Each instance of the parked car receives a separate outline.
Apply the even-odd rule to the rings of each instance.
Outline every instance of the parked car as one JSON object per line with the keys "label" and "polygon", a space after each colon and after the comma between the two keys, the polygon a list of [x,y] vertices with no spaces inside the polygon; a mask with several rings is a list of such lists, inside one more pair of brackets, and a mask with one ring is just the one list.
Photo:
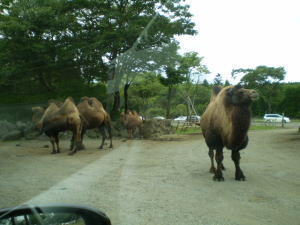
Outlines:
{"label": "parked car", "polygon": [[265,122],[282,122],[282,117],[285,123],[290,122],[290,119],[287,117],[283,117],[282,115],[278,114],[265,114],[263,118]]}
{"label": "parked car", "polygon": [[200,116],[196,115],[192,115],[190,116],[180,116],[174,119],[174,121],[185,122],[185,121],[194,122],[199,122],[200,120]]}
{"label": "parked car", "polygon": [[174,121],[181,122],[185,122],[187,120],[187,116],[180,116],[176,118],[175,117]]}
{"label": "parked car", "polygon": [[201,118],[200,116],[196,115],[192,115],[188,117],[187,116],[187,120],[190,122],[199,122]]}
{"label": "parked car", "polygon": [[161,116],[155,116],[157,117],[153,117],[153,119],[160,120],[165,120],[165,117]]}

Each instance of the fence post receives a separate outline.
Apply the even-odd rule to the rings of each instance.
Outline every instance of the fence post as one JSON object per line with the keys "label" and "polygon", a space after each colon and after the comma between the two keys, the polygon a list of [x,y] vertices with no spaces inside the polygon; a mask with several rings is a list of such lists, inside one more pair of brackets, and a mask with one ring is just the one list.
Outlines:
{"label": "fence post", "polygon": [[282,121],[281,127],[284,127],[284,113],[282,113],[282,120],[281,123]]}

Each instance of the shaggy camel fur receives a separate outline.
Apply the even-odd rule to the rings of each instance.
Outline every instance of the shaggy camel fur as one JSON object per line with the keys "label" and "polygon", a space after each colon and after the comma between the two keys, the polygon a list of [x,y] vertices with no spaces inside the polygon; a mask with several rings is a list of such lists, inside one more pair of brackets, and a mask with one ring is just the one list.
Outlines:
{"label": "shaggy camel fur", "polygon": [[[58,103],[50,101],[48,106],[39,122],[38,121],[37,127],[49,137],[52,145],[52,154],[60,153],[59,142],[58,136],[59,132],[68,130],[72,131],[75,138],[76,145],[74,146],[70,155],[74,154],[80,147],[81,141],[82,121],[78,110],[74,103],[72,97],[68,97],[60,107]],[[55,150],[55,143],[57,148]]]}
{"label": "shaggy camel fur", "polygon": [[121,114],[121,121],[126,129],[127,129],[128,134],[128,138],[133,138],[133,135],[137,127],[138,128],[140,133],[143,121],[142,120],[137,112],[128,110],[129,111],[125,114],[123,111]]}
{"label": "shaggy camel fur", "polygon": [[[105,129],[107,130],[109,135],[110,141],[110,148],[112,148],[113,147],[112,142],[112,135],[111,122],[109,114],[106,112],[101,103],[97,98],[91,97],[92,98],[86,97],[82,97],[80,102],[77,106],[78,109],[80,113],[83,118],[84,124],[83,122],[83,127],[81,135],[81,140],[83,140],[83,137],[87,129],[91,129],[98,128],[102,135],[102,142],[99,148],[100,149],[102,149],[105,141],[106,136]],[[73,139],[72,137],[71,146],[72,148],[73,143]]]}
{"label": "shaggy camel fur", "polygon": [[[211,165],[210,172],[215,173],[213,180],[222,181],[224,180],[222,173],[225,169],[222,163],[223,159],[223,146],[232,151],[231,157],[234,162],[236,168],[235,177],[236,180],[245,180],[245,177],[240,167],[240,155],[239,151],[245,148],[248,143],[248,137],[247,133],[250,125],[251,115],[250,106],[251,102],[258,99],[258,93],[254,90],[241,88],[240,84],[235,86],[230,86],[222,88],[214,86],[211,101],[207,107],[201,119],[200,124],[204,138],[209,149],[209,156],[211,160]],[[215,169],[214,162],[214,150],[216,150],[215,158],[217,163],[217,169]]]}

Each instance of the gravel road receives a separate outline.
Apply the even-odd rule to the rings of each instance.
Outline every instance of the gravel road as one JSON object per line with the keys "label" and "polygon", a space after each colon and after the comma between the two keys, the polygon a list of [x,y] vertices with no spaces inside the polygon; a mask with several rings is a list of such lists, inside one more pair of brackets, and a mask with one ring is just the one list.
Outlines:
{"label": "gravel road", "polygon": [[249,132],[250,142],[246,150],[241,153],[241,166],[247,178],[245,182],[234,181],[234,165],[230,157],[230,151],[225,150],[224,159],[224,164],[227,169],[224,173],[225,182],[214,182],[209,171],[210,162],[207,152],[207,148],[201,135],[188,135],[174,136],[159,141],[143,140],[131,140],[124,142],[120,140],[114,140],[115,149],[96,150],[100,142],[90,139],[86,141],[87,150],[81,151],[72,157],[67,155],[68,140],[62,141],[62,154],[50,155],[50,149],[42,147],[49,142],[47,140],[10,142],[0,143],[0,207],[9,207],[21,204],[66,203],[82,204],[98,208],[106,213],[111,219],[113,225],[137,225],[150,224],[163,225],[202,224],[208,225],[275,224],[300,225],[300,176],[298,170],[300,166],[300,135],[296,134],[296,129],[275,129],[263,131],[253,131]]}

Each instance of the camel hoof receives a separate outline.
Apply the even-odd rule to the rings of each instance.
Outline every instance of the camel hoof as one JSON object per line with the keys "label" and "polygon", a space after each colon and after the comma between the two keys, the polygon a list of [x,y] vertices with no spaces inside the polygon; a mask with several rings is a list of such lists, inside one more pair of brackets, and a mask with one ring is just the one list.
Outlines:
{"label": "camel hoof", "polygon": [[54,151],[52,151],[51,154],[56,154],[56,152]]}
{"label": "camel hoof", "polygon": [[69,152],[68,155],[70,155],[70,156],[75,154],[77,152],[73,151],[71,152]]}
{"label": "camel hoof", "polygon": [[211,167],[209,171],[211,173],[215,174],[216,170],[214,167]]}
{"label": "camel hoof", "polygon": [[224,181],[224,178],[221,171],[216,171],[216,172],[213,178],[214,181]]}
{"label": "camel hoof", "polygon": [[110,145],[109,148],[113,148],[113,145]]}
{"label": "camel hoof", "polygon": [[214,176],[213,179],[215,181],[224,181],[224,177],[220,177]]}
{"label": "camel hoof", "polygon": [[237,172],[235,176],[235,180],[240,181],[245,181],[246,179],[246,177],[244,175],[242,171],[238,172]]}

